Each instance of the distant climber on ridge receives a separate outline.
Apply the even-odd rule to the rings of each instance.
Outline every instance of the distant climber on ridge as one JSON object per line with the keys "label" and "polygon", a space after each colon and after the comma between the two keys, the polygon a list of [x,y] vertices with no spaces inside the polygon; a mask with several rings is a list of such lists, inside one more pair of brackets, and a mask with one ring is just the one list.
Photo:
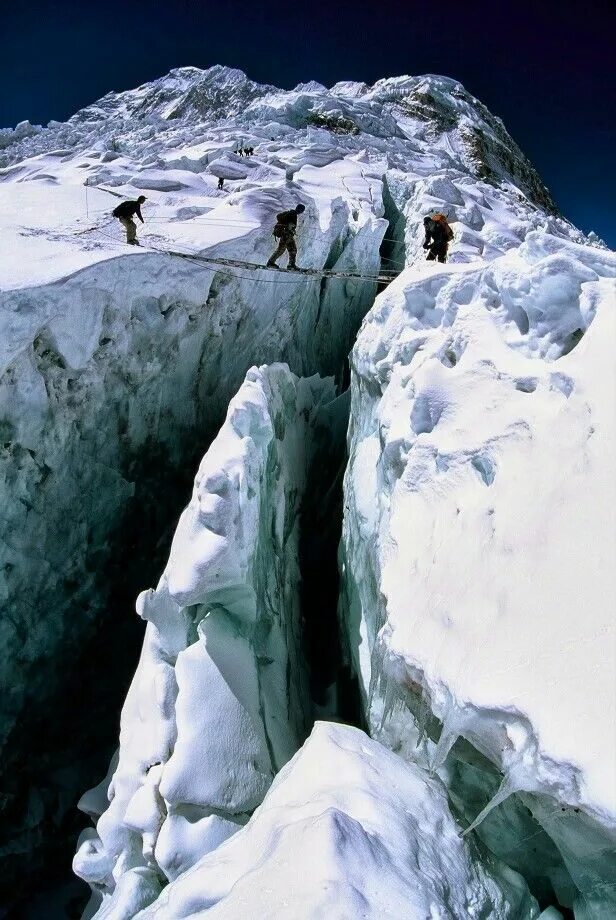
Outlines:
{"label": "distant climber on ridge", "polygon": [[135,214],[143,224],[144,222],[141,212],[141,205],[147,200],[145,196],[140,195],[137,200],[128,200],[121,203],[114,209],[112,213],[114,217],[118,218],[126,231],[126,243],[134,245],[139,245],[136,233],[136,225],[134,219]]}
{"label": "distant climber on ridge", "polygon": [[442,263],[446,262],[449,243],[453,238],[454,234],[444,214],[440,213],[436,213],[431,216],[426,216],[423,221],[424,225],[425,237],[423,248],[428,250],[427,259],[429,261],[437,260]]}
{"label": "distant climber on ridge", "polygon": [[296,262],[297,246],[295,239],[295,234],[297,227],[297,216],[305,211],[305,205],[299,204],[294,209],[278,213],[273,231],[273,237],[279,240],[278,247],[267,262],[267,267],[277,267],[276,261],[286,250],[288,253],[288,268],[293,269],[297,268]]}

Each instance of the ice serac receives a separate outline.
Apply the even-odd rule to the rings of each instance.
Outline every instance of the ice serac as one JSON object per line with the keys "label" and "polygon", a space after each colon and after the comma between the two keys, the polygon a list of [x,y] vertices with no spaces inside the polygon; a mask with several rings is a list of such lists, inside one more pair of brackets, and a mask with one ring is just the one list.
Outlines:
{"label": "ice serac", "polygon": [[[166,568],[157,589],[141,593],[136,609],[148,623],[142,656],[122,713],[119,756],[96,834],[86,831],[74,862],[75,871],[92,885],[95,898],[102,900],[98,916],[132,916],[142,899],[158,893],[155,888],[185,872],[195,861],[237,830],[262,800],[274,776],[297,750],[309,731],[311,712],[306,665],[303,654],[299,583],[300,514],[319,411],[335,397],[332,379],[297,378],[282,364],[251,370],[230,405],[225,423],[200,464],[191,501],[180,518]],[[82,807],[92,815],[98,810],[92,793],[85,795]],[[132,913],[123,907],[130,876]]]}
{"label": "ice serac", "polygon": [[379,920],[384,917],[401,918],[440,917],[530,920],[540,913],[522,877],[500,864],[482,865],[475,850],[462,838],[448,808],[446,790],[440,781],[392,753],[357,729],[319,721],[299,753],[277,776],[264,801],[245,828],[167,887],[150,908],[139,914],[139,920],[203,916],[208,913],[217,918],[238,918],[247,908],[261,919],[291,917],[301,920],[317,920],[329,916]]}
{"label": "ice serac", "polygon": [[[6,606],[0,630],[3,657],[0,721],[7,828],[13,828],[4,853],[16,861],[35,838],[55,846],[57,814],[67,815],[80,785],[79,772],[91,772],[82,732],[103,736],[93,725],[116,719],[97,687],[108,683],[99,637],[108,647],[138,589],[159,574],[177,510],[186,499],[192,471],[224,417],[226,407],[251,365],[285,360],[298,375],[342,375],[347,353],[375,292],[374,283],[236,271],[183,259],[178,253],[240,258],[263,266],[275,246],[271,234],[277,212],[302,202],[306,205],[299,237],[302,264],[359,270],[375,277],[380,265],[379,245],[385,232],[380,176],[363,183],[360,164],[341,156],[331,169],[298,168],[294,184],[287,183],[284,158],[272,169],[255,156],[250,179],[220,194],[206,164],[223,154],[233,160],[238,128],[204,120],[205,147],[191,146],[199,116],[193,108],[165,122],[169,130],[156,132],[147,89],[128,100],[108,99],[96,110],[27,138],[21,130],[2,154],[15,163],[0,174],[1,219],[8,254],[0,270],[0,488],[3,513],[0,523],[0,595]],[[109,214],[118,199],[94,187],[104,182],[121,196],[134,197],[133,180],[149,195],[140,250],[129,252]],[[81,693],[67,688],[70,674],[85,668],[89,703],[80,708]],[[63,779],[71,788],[60,794],[53,779],[68,744],[75,746]],[[50,714],[67,708],[76,727],[68,741]],[[180,81],[186,87],[198,74],[182,72],[163,81],[165,98]],[[211,76],[225,100],[236,84],[219,71]],[[120,132],[131,151],[125,158],[115,152]],[[290,139],[289,156],[303,151],[304,138]],[[360,188],[347,193],[338,174]],[[41,152],[26,147],[40,140]],[[91,675],[101,665],[101,682]],[[40,755],[31,749],[41,739]],[[72,669],[57,666],[70,659]]]}
{"label": "ice serac", "polygon": [[[341,608],[350,655],[360,676],[371,729],[384,742],[449,775],[453,797],[481,836],[511,864],[524,864],[524,840],[533,839],[524,874],[542,879],[579,918],[605,918],[616,911],[616,804],[613,785],[616,772],[614,635],[612,606],[616,533],[614,476],[616,378],[613,359],[616,300],[616,258],[610,253],[557,240],[547,233],[534,232],[517,248],[486,265],[438,267],[428,273],[410,269],[381,296],[365,322],[353,352],[350,460],[346,477],[343,552],[346,591]],[[516,793],[533,820],[511,813],[508,828],[500,834],[483,822],[494,808]],[[477,793],[483,771],[484,795]]]}

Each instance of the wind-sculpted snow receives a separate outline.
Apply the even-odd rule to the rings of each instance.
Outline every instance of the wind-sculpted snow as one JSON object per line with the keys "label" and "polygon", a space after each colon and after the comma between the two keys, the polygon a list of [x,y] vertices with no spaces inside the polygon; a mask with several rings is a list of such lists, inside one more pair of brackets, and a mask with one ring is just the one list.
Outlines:
{"label": "wind-sculpted snow", "polygon": [[[300,746],[309,728],[310,706],[305,663],[303,659],[299,599],[299,515],[310,458],[311,429],[316,423],[318,407],[334,398],[333,380],[297,379],[281,364],[251,371],[231,403],[225,423],[200,465],[191,501],[180,518],[166,569],[156,590],[141,593],[136,609],[148,623],[142,656],[122,714],[119,757],[97,827],[98,836],[87,830],[74,862],[75,871],[92,885],[95,899],[103,898],[100,916],[126,917],[122,903],[155,894],[163,881],[172,880],[240,827],[263,798],[274,776]],[[86,794],[80,807],[96,817],[101,812],[101,789]]]}
{"label": "wind-sculpted snow", "polygon": [[[502,786],[489,808],[517,792],[555,844],[577,890],[569,895],[578,917],[608,917],[615,909],[614,881],[616,740],[607,727],[615,723],[612,597],[616,535],[613,465],[616,382],[613,363],[616,257],[533,233],[521,247],[485,266],[450,266],[420,272],[409,270],[382,295],[365,321],[354,350],[349,468],[346,481],[344,549],[347,605],[341,606],[352,657],[362,682],[372,729],[394,748],[403,747],[438,770],[458,739],[465,739],[504,775]],[[438,745],[421,738],[433,715],[443,724]],[[462,744],[453,753],[463,760],[470,756]]]}
{"label": "wind-sculpted snow", "polygon": [[484,867],[466,841],[460,839],[442,784],[412,764],[407,764],[359,731],[348,726],[317,723],[304,747],[278,775],[264,801],[246,827],[166,888],[151,907],[138,914],[140,920],[195,917],[210,914],[212,918],[237,918],[248,909],[257,917],[320,920],[325,917],[363,918],[370,920],[391,917],[511,918],[529,920],[540,913],[522,878],[498,863]]}

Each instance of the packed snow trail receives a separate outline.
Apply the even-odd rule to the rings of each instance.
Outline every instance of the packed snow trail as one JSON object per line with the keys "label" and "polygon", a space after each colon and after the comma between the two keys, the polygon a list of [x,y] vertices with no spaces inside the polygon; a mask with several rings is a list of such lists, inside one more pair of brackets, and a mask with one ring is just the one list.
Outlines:
{"label": "packed snow trail", "polygon": [[[381,743],[418,761],[441,778],[420,774],[428,789],[443,781],[464,829],[498,790],[522,789],[491,811],[476,831],[492,854],[522,874],[542,903],[572,906],[580,920],[612,910],[612,812],[601,799],[602,765],[609,763],[606,732],[594,731],[592,746],[574,732],[568,744],[550,711],[563,706],[559,675],[536,661],[531,682],[523,655],[512,670],[504,664],[511,652],[478,626],[527,608],[513,558],[525,584],[545,581],[540,614],[502,632],[537,648],[533,624],[552,642],[560,596],[559,547],[571,558],[575,535],[565,521],[549,534],[555,555],[526,568],[513,509],[528,515],[529,491],[506,471],[537,451],[524,479],[550,496],[572,443],[581,447],[569,479],[588,495],[607,428],[596,390],[583,385],[613,293],[612,261],[605,248],[563,221],[536,173],[496,118],[454,80],[427,75],[324,87],[312,82],[287,93],[253,83],[240,72],[218,67],[205,72],[186,67],[128,93],[110,94],[68,121],[41,129],[26,125],[0,135],[0,220],[7,257],[0,267],[3,506],[8,519],[0,538],[2,591],[11,604],[2,625],[9,693],[2,694],[5,745],[3,785],[11,795],[10,879],[26,875],[18,854],[37,843],[28,872],[56,846],[58,816],[66,813],[79,781],[80,729],[93,721],[75,703],[69,740],[54,715],[65,684],[57,662],[81,647],[95,624],[110,636],[131,604],[128,598],[108,609],[109,590],[139,568],[144,589],[154,583],[168,523],[161,505],[186,502],[176,483],[214,436],[233,394],[242,391],[249,366],[288,363],[290,370],[259,369],[268,408],[234,402],[239,432],[247,418],[261,418],[249,440],[265,466],[233,454],[242,499],[235,520],[249,514],[262,539],[248,547],[245,532],[227,533],[217,512],[233,500],[219,446],[204,462],[211,466],[189,559],[196,581],[215,576],[215,547],[228,559],[254,559],[234,584],[239,594],[181,634],[172,627],[192,616],[190,603],[167,617],[163,589],[138,609],[162,623],[163,645],[150,621],[143,656],[123,717],[120,763],[83,806],[101,819],[80,850],[76,867],[108,905],[146,906],[172,878],[176,881],[229,831],[246,843],[247,872],[254,856],[252,827],[236,831],[307,730],[294,704],[282,712],[244,683],[235,696],[225,651],[238,647],[254,688],[271,671],[274,702],[303,671],[293,632],[298,610],[292,524],[302,480],[295,456],[304,437],[307,453],[346,416],[332,405],[294,410],[310,376],[345,378],[345,357],[389,264],[402,270],[365,319],[352,361],[350,463],[346,478],[341,611],[348,659],[362,688],[366,721]],[[196,262],[191,254],[262,266],[269,257],[275,213],[301,203],[308,208],[298,232],[299,258],[323,277],[280,271],[270,280],[263,271]],[[90,233],[92,222],[110,214],[109,196],[96,185],[112,187],[119,198],[150,197],[142,240],[152,248],[126,252],[118,231]],[[601,648],[586,636],[576,650],[589,683],[579,697],[596,727],[609,671]],[[432,209],[446,213],[456,233],[447,266],[425,264],[421,218]],[[191,725],[212,718],[201,692],[207,672],[218,703],[238,732],[192,734]],[[445,886],[468,871],[478,893],[480,872],[462,843],[455,872],[433,863]],[[417,853],[431,852],[436,825],[452,818],[439,808],[417,828]],[[285,640],[266,650],[266,611],[289,611]],[[517,897],[535,910],[523,883],[500,897],[504,916],[515,916]],[[440,911],[445,903],[422,876],[407,882]],[[85,679],[104,684],[112,668],[95,654]],[[292,536],[272,561],[265,557],[266,533]],[[602,545],[596,528],[602,513],[579,520],[590,545]],[[25,713],[40,713],[46,729],[17,734]],[[130,738],[144,725],[156,725],[140,756]],[[475,504],[495,495],[492,532]],[[435,604],[430,573],[447,588],[447,602]],[[584,453],[586,389],[594,439]],[[58,791],[55,777],[70,760],[69,789]],[[112,546],[123,563],[111,575],[106,558]],[[234,156],[239,140],[256,150],[250,159]],[[377,823],[373,831],[386,848],[397,845]],[[159,764],[144,756],[150,745],[164,747]],[[348,810],[333,825],[346,828],[357,817]],[[246,626],[253,608],[260,610],[254,635]],[[487,587],[471,605],[469,583]],[[598,564],[595,590],[609,594]],[[473,659],[469,676],[450,666]],[[57,731],[39,757],[35,744]],[[126,537],[126,511],[132,507],[134,527]],[[529,857],[523,842],[531,837],[539,849]],[[350,836],[363,854],[363,830]],[[487,620],[465,614],[489,607]],[[578,507],[577,491],[562,502]],[[326,733],[325,748],[340,742]]]}

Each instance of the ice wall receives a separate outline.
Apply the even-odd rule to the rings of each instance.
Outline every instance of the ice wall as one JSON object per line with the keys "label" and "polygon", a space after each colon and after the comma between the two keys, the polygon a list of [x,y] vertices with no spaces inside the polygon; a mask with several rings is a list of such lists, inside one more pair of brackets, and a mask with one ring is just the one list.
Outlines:
{"label": "ice wall", "polygon": [[[255,284],[253,277],[238,277],[153,252],[103,260],[54,283],[13,290],[0,295],[3,330],[0,393],[3,441],[0,451],[0,487],[4,512],[0,528],[1,588],[5,606],[0,633],[3,649],[1,721],[7,768],[30,748],[32,736],[42,737],[52,699],[60,698],[67,674],[58,661],[81,661],[80,655],[93,630],[126,616],[116,605],[130,603],[117,585],[142,586],[154,573],[166,532],[185,496],[186,479],[223,417],[229,400],[253,362],[286,360],[298,374],[341,374],[354,334],[372,299],[375,285],[287,277],[279,284]],[[378,265],[378,246],[386,223],[373,215],[356,222],[341,198],[328,209],[329,222],[318,231],[308,228],[319,221],[319,204],[307,197],[305,257],[320,263]],[[256,229],[235,241],[235,253],[264,262],[271,249],[270,216],[291,201],[286,190],[242,194],[237,210],[257,216]],[[24,821],[32,834],[32,803],[18,771],[10,769],[5,785],[11,790],[12,828]],[[48,816],[69,806],[70,798],[52,795],[43,807]],[[44,791],[49,771],[28,781]],[[46,751],[66,743],[51,732]],[[133,548],[138,544],[152,557],[144,564]],[[33,774],[42,763],[38,757],[29,763]]]}
{"label": "ice wall", "polygon": [[311,707],[302,638],[299,580],[300,511],[311,458],[311,433],[320,407],[334,398],[333,380],[297,378],[282,364],[251,370],[230,405],[225,423],[200,464],[191,501],[180,518],[166,569],[156,590],[142,592],[136,609],[148,623],[141,659],[122,713],[119,759],[106,795],[106,785],[85,795],[80,807],[97,818],[97,834],[87,830],[74,861],[75,871],[92,885],[95,899],[103,902],[99,916],[133,916],[122,911],[128,885],[131,899],[148,897],[239,828],[261,801],[274,776],[301,745],[310,727]]}
{"label": "ice wall", "polygon": [[[363,326],[352,355],[352,398],[343,544],[344,596],[341,605],[350,656],[360,677],[372,731],[386,743],[438,771],[459,738],[471,744],[485,770],[494,764],[504,778],[492,807],[517,791],[559,852],[576,889],[563,896],[579,917],[604,917],[614,911],[614,877],[616,748],[612,731],[615,680],[611,607],[616,529],[613,476],[615,379],[612,356],[616,262],[612,254],[561,242],[544,233],[532,233],[520,247],[484,266],[451,266],[407,273],[382,294]],[[470,745],[460,744],[453,755],[474,762]]]}

